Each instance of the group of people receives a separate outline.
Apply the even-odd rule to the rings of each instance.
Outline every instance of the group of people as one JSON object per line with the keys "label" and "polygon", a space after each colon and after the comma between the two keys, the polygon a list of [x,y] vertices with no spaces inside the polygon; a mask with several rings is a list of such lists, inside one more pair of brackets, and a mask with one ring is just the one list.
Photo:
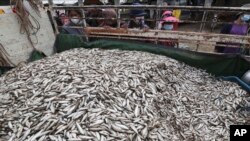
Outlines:
{"label": "group of people", "polygon": [[[85,24],[87,24],[84,26],[91,27],[96,27],[113,28],[117,27],[117,14],[115,10],[113,9],[104,9],[95,8],[91,9],[88,9],[88,10],[84,12],[86,19],[86,23],[84,23],[83,15],[82,10],[68,10],[65,15],[64,13],[59,15],[59,27],[61,24],[62,28],[60,30],[61,33],[68,34],[73,34],[84,35],[84,31],[81,27]],[[123,21],[121,21],[120,26],[122,28],[141,29],[146,31],[149,29],[149,25],[145,23],[145,17],[147,14],[144,10],[140,9],[132,9],[129,13],[129,19],[127,22]],[[167,11],[163,11],[161,20],[157,26],[157,29],[162,30],[175,30],[179,27],[178,26],[179,19],[174,16],[173,17],[173,12],[170,10],[165,10]],[[170,43],[164,44],[170,46],[175,46],[176,41],[173,43],[168,44]],[[137,3],[133,3],[133,5],[140,5],[142,4],[135,2]]]}
{"label": "group of people", "polygon": [[[93,8],[95,9],[90,9],[84,12],[85,16],[87,17],[86,22],[86,26],[95,27],[103,27],[107,28],[111,27],[117,27],[117,12],[113,9],[103,9]],[[61,32],[67,34],[84,34],[84,31],[78,26],[83,26],[84,23],[82,11],[80,10],[70,10],[66,12],[67,16],[68,14],[67,19],[65,15],[61,15],[61,20],[63,24]],[[247,35],[249,27],[250,16],[249,14],[239,13],[236,17],[234,23],[224,25],[221,31],[222,34],[241,35]],[[150,28],[145,21],[145,16],[147,15],[145,11],[141,9],[133,9],[129,11],[130,21],[120,23],[120,27],[123,28],[141,29],[146,31]],[[157,26],[156,24],[158,30],[177,30],[178,28],[179,19],[173,15],[173,11],[169,10],[165,10],[167,11],[162,11],[161,19]],[[242,52],[241,44],[233,43],[217,43],[215,48],[215,52],[224,53],[238,53]],[[169,42],[161,42],[159,43],[168,46],[173,47],[177,45],[178,41],[173,40]],[[225,47],[229,45],[238,46],[240,47]],[[132,5],[139,5],[141,4],[136,2]],[[94,18],[90,20],[89,18]],[[100,18],[98,19],[93,19],[95,18]]]}
{"label": "group of people", "polygon": [[[103,9],[93,8],[95,9],[90,9],[84,12],[86,19],[86,26],[95,27],[117,27],[117,14],[115,10],[113,9]],[[68,26],[82,26],[83,24],[83,15],[81,10],[68,10],[66,13],[58,14],[59,20],[57,24],[60,26],[63,26],[63,30]],[[148,14],[143,10],[139,9],[134,9],[129,12],[130,18],[131,19],[127,22],[121,22],[121,23],[120,27],[127,28],[132,28],[147,29],[150,27],[146,24],[145,20],[145,16]],[[167,11],[163,11],[161,21],[159,22],[158,29],[168,30],[172,30],[177,29],[178,25],[179,19],[174,16],[173,17],[173,12],[170,10],[165,10]],[[142,5],[139,3],[133,3],[133,5]],[[67,32],[70,34],[75,34],[75,32]],[[93,19],[95,18],[100,18],[98,19]]]}

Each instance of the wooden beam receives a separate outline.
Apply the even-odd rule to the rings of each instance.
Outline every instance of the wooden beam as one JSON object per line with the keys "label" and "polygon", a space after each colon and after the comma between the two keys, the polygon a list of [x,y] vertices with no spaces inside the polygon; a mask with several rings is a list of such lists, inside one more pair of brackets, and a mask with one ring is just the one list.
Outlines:
{"label": "wooden beam", "polygon": [[245,44],[250,45],[250,37],[248,36],[231,35],[221,34],[215,34],[201,33],[193,32],[173,31],[154,30],[150,30],[146,32],[145,32],[141,30],[129,29],[122,29],[110,28],[110,29],[91,27],[85,28],[85,32],[90,35],[100,35],[116,37],[120,36],[121,37],[136,37],[140,38],[159,39],[169,39],[184,40],[188,40],[193,43],[196,42],[212,42],[216,43],[217,42],[236,43]]}
{"label": "wooden beam", "polygon": [[[165,6],[147,5],[98,5],[98,8],[111,8],[128,9],[139,9],[137,8],[146,9],[176,9],[187,10],[202,11],[206,11],[223,12],[227,11],[234,12],[250,12],[250,7],[213,7],[195,6]],[[80,9],[84,8],[85,9],[92,8],[96,8],[96,6],[94,5],[90,5],[86,6],[53,6],[54,9]]]}

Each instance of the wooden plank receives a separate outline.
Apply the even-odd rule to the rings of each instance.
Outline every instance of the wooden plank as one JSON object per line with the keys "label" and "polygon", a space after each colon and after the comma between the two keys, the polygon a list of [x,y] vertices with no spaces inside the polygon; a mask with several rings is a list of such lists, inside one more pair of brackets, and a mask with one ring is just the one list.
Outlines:
{"label": "wooden plank", "polygon": [[129,29],[120,29],[112,28],[108,29],[92,27],[85,28],[85,32],[89,34],[90,35],[99,35],[112,36],[131,37],[145,38],[154,39],[171,39],[184,40],[188,40],[191,42],[219,42],[238,43],[250,45],[250,38],[249,36],[229,35],[221,34],[201,33],[193,32],[173,31],[154,30],[150,30],[146,32],[145,32],[141,30]]}
{"label": "wooden plank", "polygon": [[[234,12],[250,12],[250,7],[213,7],[195,6],[165,6],[147,5],[112,5],[98,5],[98,8],[111,8],[128,9],[163,9],[176,9],[187,10],[202,11],[206,11],[223,12],[227,11]],[[86,6],[53,6],[54,9],[80,9],[85,8],[83,9],[92,8],[96,8],[96,6],[94,5],[90,5]]]}

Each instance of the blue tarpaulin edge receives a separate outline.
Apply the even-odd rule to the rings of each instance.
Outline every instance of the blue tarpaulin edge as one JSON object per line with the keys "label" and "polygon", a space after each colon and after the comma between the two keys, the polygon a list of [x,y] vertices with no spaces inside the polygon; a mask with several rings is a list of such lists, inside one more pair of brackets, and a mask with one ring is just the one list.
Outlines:
{"label": "blue tarpaulin edge", "polygon": [[227,77],[223,76],[221,77],[217,77],[225,81],[228,81],[236,83],[240,86],[245,90],[248,92],[250,92],[250,85],[246,83],[238,77],[236,76],[225,76]]}

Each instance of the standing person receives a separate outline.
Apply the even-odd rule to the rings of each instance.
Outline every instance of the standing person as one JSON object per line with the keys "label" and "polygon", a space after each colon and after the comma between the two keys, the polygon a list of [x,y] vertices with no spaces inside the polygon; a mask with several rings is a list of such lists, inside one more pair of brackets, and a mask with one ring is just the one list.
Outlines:
{"label": "standing person", "polygon": [[[126,24],[122,25],[122,27],[127,28],[132,28],[141,29],[148,30],[149,28],[149,27],[146,23],[145,25],[145,21],[144,19],[146,15],[145,11],[140,9],[134,9],[130,11],[130,16],[131,20]],[[138,5],[138,6],[142,4],[137,3],[133,3],[133,5]]]}
{"label": "standing person", "polygon": [[62,26],[68,24],[69,22],[69,20],[65,13],[58,13],[56,17],[55,18],[56,22],[58,26]]}
{"label": "standing person", "polygon": [[173,12],[168,10],[166,10],[162,15],[162,19],[158,26],[158,29],[165,30],[176,30],[178,28],[178,24],[179,20],[175,17],[173,16]]}
{"label": "standing person", "polygon": [[67,25],[70,21],[70,20],[65,13],[61,13],[59,18],[60,18],[62,25]]}
{"label": "standing person", "polygon": [[63,26],[62,31],[61,29],[61,33],[68,34],[77,34],[79,35],[84,34],[83,30],[84,29],[79,27],[83,26],[83,19],[82,21],[83,16],[81,11],[79,10],[70,10],[69,12],[68,10],[69,23]]}
{"label": "standing person", "polygon": [[[172,15],[172,11],[167,10],[163,13],[162,18],[162,19],[159,24],[158,29],[162,30],[166,30],[171,31],[177,30],[178,26],[178,24],[179,20],[175,17]],[[173,39],[169,39],[169,41],[161,41],[158,43],[167,47],[177,47],[178,45],[178,40]]]}
{"label": "standing person", "polygon": [[[238,15],[237,13],[235,20],[232,24],[228,24],[224,25],[221,31],[222,34],[241,35],[247,35],[249,24],[248,26],[247,22],[250,21],[250,15],[242,14],[244,13],[239,13]],[[224,53],[240,53],[244,50],[241,48],[242,44],[236,43],[218,43],[216,47],[215,48],[215,52]],[[225,45],[232,45],[237,47],[228,47]],[[220,44],[223,45],[225,46],[220,46]]]}

